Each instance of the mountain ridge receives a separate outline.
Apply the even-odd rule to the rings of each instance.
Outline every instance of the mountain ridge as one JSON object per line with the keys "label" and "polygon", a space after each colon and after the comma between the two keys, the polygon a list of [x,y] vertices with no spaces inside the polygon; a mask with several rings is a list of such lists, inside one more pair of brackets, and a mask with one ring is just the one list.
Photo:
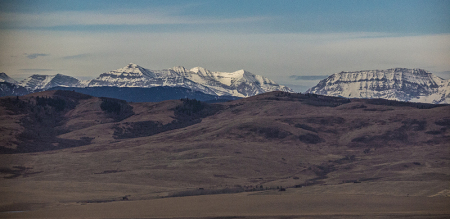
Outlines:
{"label": "mountain ridge", "polygon": [[254,74],[244,70],[240,70],[233,72],[214,72],[202,67],[196,67],[189,69],[182,66],[176,66],[168,69],[158,70],[151,70],[130,62],[129,64],[124,67],[100,74],[97,78],[90,80],[83,81],[70,76],[60,74],[52,75],[41,75],[35,74],[17,83],[19,85],[31,91],[31,92],[45,90],[58,86],[69,87],[103,87],[107,86],[116,87],[135,87],[148,88],[161,86],[176,87],[182,87],[207,94],[218,96],[226,96],[247,97],[270,91],[282,91],[293,92],[293,90],[285,86],[277,84],[272,80],[259,75]]}
{"label": "mountain ridge", "polygon": [[122,68],[104,73],[89,82],[88,87],[105,86],[128,87],[152,87],[159,86],[182,87],[188,88],[208,94],[220,96],[231,96],[246,97],[255,95],[266,92],[279,90],[284,91],[293,92],[290,88],[277,84],[272,80],[249,72],[244,70],[240,70],[233,72],[214,72],[202,67],[196,67],[189,69],[182,66],[177,66],[172,68],[160,70],[150,70],[135,64],[131,63]]}
{"label": "mountain ridge", "polygon": [[349,98],[370,98],[368,99],[378,98],[401,101],[430,103],[437,104],[446,104],[450,103],[450,80],[445,80],[425,70],[417,68],[412,69],[404,68],[392,68],[385,70],[369,70],[349,72],[342,72],[334,74],[321,81],[315,86],[307,90],[307,93],[311,93],[330,96],[337,96]]}

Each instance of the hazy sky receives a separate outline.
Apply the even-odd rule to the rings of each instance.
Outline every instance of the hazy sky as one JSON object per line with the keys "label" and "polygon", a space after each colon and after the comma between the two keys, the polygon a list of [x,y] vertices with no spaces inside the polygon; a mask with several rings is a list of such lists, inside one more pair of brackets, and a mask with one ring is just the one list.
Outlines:
{"label": "hazy sky", "polygon": [[182,0],[146,1],[108,1],[12,0],[1,0],[0,5],[0,71],[16,79],[22,79],[33,74],[55,74],[60,73],[80,78],[93,78],[102,73],[122,67],[132,62],[150,69],[165,69],[180,65],[189,68],[201,66],[213,71],[223,71],[230,72],[242,69],[268,77],[282,84],[309,86],[317,82],[317,77],[295,77],[300,76],[324,76],[343,71],[349,71],[400,67],[425,69],[444,77],[450,70],[450,1],[381,0],[371,1],[358,0],[348,1],[255,0],[197,1]]}

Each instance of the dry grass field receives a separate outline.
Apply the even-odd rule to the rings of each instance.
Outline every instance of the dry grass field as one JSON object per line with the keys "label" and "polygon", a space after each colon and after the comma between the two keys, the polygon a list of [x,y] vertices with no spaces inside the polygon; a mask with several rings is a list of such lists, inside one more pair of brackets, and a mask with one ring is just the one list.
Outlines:
{"label": "dry grass field", "polygon": [[377,100],[351,100],[275,92],[230,102],[209,105],[191,100],[176,100],[157,103],[126,103],[116,100],[90,97],[72,92],[48,91],[21,97],[0,99],[0,150],[0,218],[233,218],[446,218],[450,216],[450,146],[450,106],[433,107],[425,104],[410,104]]}

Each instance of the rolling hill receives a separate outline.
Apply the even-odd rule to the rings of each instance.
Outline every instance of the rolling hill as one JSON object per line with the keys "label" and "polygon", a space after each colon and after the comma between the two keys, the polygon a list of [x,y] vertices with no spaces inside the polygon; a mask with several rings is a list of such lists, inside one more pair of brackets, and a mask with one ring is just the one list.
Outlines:
{"label": "rolling hill", "polygon": [[3,197],[0,209],[26,210],[51,209],[57,206],[130,201],[156,200],[171,197],[246,192],[250,195],[275,195],[287,187],[287,194],[318,196],[404,197],[445,197],[449,195],[448,184],[450,177],[448,154],[450,111],[449,105],[439,105],[401,102],[377,99],[348,99],[308,94],[273,92],[224,103],[208,104],[193,99],[171,100],[154,103],[129,103],[118,99],[94,97],[70,91],[47,91],[14,98],[0,98],[0,130],[2,153],[0,157],[1,190]]}

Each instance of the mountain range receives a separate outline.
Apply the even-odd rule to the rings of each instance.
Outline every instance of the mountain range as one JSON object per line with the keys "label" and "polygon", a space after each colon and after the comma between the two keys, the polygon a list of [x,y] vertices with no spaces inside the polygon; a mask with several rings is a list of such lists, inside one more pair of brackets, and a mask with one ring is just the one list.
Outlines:
{"label": "mountain range", "polygon": [[321,81],[315,86],[309,89],[307,93],[349,98],[377,98],[410,102],[417,102],[439,104],[450,104],[450,80],[444,80],[423,69],[392,68],[385,70],[371,70],[351,72],[342,72],[334,74]]}
{"label": "mountain range", "polygon": [[135,64],[131,63],[126,66],[115,70],[100,74],[97,78],[85,81],[77,79],[73,77],[60,74],[54,75],[39,75],[35,74],[16,84],[26,88],[32,92],[46,90],[56,86],[65,87],[132,87],[147,88],[163,86],[172,87],[182,87],[216,96],[227,96],[246,97],[272,91],[279,91],[294,92],[290,88],[276,83],[274,81],[262,76],[253,74],[245,70],[241,70],[230,73],[226,72],[213,72],[201,67],[196,67],[189,70],[181,66],[162,70],[150,70]]}
{"label": "mountain range", "polygon": [[[20,82],[15,81],[4,73],[0,73],[0,90],[1,96],[14,95],[23,95],[29,93],[51,89],[77,90],[78,92],[95,96],[104,95],[114,98],[120,98],[130,101],[141,101],[164,100],[159,98],[152,98],[156,95],[164,96],[170,99],[176,99],[175,97],[169,98],[169,93],[177,93],[176,97],[196,98],[204,100],[206,96],[194,92],[200,92],[207,95],[211,95],[209,100],[220,99],[235,99],[230,97],[247,97],[272,91],[294,92],[290,88],[280,85],[269,79],[243,70],[232,72],[213,72],[201,67],[197,67],[190,69],[180,66],[162,70],[150,70],[130,62],[126,67],[100,74],[97,78],[90,80],[79,80],[73,77],[60,74],[54,75],[33,75]],[[321,81],[315,86],[305,91],[309,93],[348,98],[388,99],[400,101],[439,104],[450,104],[450,80],[444,80],[423,69],[392,68],[385,70],[371,70],[336,73]],[[168,87],[163,89],[168,94],[154,93],[143,88]],[[136,98],[129,96],[138,92],[145,92],[146,95]],[[117,88],[127,88],[126,91],[131,95],[124,95],[116,92],[122,92],[126,90]]]}

